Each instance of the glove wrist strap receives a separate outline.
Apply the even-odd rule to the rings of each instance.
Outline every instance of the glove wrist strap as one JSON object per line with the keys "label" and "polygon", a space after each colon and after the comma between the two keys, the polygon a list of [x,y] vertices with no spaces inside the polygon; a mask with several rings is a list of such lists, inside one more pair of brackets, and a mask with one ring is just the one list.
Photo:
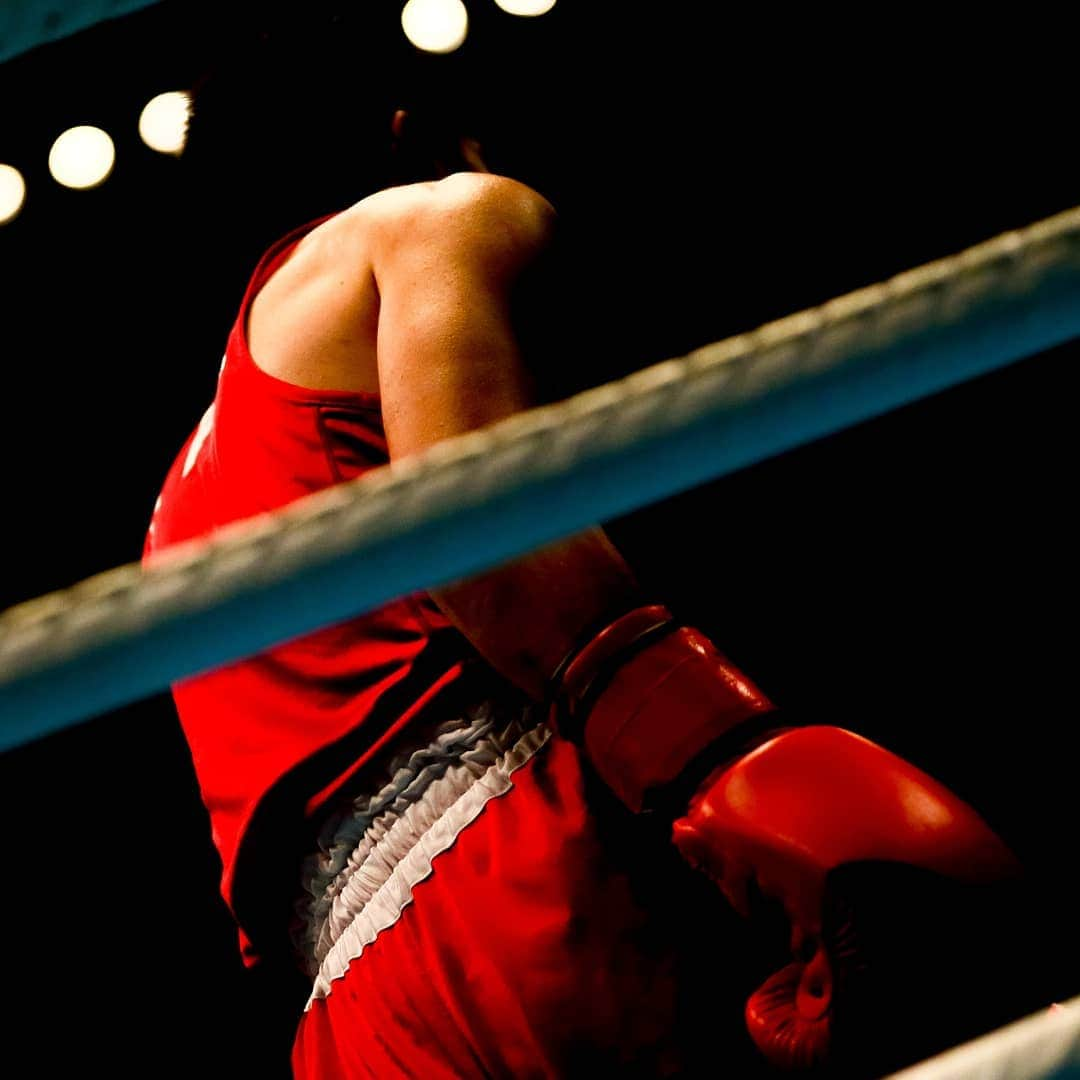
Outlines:
{"label": "glove wrist strap", "polygon": [[[697,630],[680,625],[663,605],[645,605],[621,614],[561,663],[553,681],[554,721],[561,734],[582,746],[598,773],[625,804],[635,811],[682,798],[687,786],[680,780],[685,771],[699,781],[719,762],[776,723],[771,702]],[[696,763],[705,751],[709,754],[703,767]],[[768,713],[770,721],[758,723]]]}
{"label": "glove wrist strap", "polygon": [[669,610],[661,605],[646,605],[627,612],[594,631],[584,645],[568,654],[553,677],[557,706],[557,725],[562,735],[579,745],[583,745],[585,725],[592,707],[621,667],[651,644],[676,629],[677,625]]}

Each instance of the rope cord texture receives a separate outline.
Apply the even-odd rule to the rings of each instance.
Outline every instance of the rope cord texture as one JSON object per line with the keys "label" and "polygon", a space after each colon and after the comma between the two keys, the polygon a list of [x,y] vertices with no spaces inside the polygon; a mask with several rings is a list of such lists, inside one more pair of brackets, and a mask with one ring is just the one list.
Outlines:
{"label": "rope cord texture", "polygon": [[13,0],[0,4],[0,62],[4,62],[37,46],[71,35],[105,20],[123,15],[152,5],[157,0],[65,0],[48,4],[35,0]]}
{"label": "rope cord texture", "polygon": [[889,1080],[1062,1080],[1080,1075],[1080,998],[1074,998],[1063,1005],[1017,1021],[982,1037],[959,1046],[893,1075]]}
{"label": "rope cord texture", "polygon": [[406,593],[460,579],[595,523],[647,504],[1080,335],[1080,207],[824,304],[585,392],[561,403],[524,413],[294,503],[283,511],[232,526],[150,570],[126,565],[0,614],[0,750],[166,688],[172,682],[362,612]]}

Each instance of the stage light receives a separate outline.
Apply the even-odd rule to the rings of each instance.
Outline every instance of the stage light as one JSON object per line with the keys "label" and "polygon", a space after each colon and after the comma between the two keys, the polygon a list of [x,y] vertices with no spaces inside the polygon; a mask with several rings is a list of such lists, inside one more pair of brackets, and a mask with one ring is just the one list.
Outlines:
{"label": "stage light", "polygon": [[102,183],[111,173],[115,159],[114,142],[104,130],[91,126],[79,126],[68,129],[57,138],[50,151],[48,162],[51,175],[59,183],[67,187],[77,189],[89,189]]}
{"label": "stage light", "polygon": [[495,0],[498,7],[509,14],[524,16],[538,16],[546,13],[554,7],[556,0]]}
{"label": "stage light", "polygon": [[19,170],[12,166],[5,164],[0,164],[0,226],[14,219],[19,213],[24,203],[26,188],[24,179]]}
{"label": "stage light", "polygon": [[402,11],[401,18],[402,26],[408,40],[420,50],[435,53],[450,53],[462,45],[468,33],[468,15],[462,0],[408,0]]}
{"label": "stage light", "polygon": [[164,154],[179,155],[182,151],[186,142],[188,121],[190,116],[191,103],[188,94],[180,91],[172,91],[159,94],[150,100],[143,109],[139,119],[138,131],[145,144],[154,150]]}

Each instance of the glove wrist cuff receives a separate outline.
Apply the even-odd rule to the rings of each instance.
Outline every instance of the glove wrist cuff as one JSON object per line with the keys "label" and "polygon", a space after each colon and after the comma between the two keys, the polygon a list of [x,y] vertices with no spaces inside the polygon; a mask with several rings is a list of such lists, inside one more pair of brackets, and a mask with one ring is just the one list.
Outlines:
{"label": "glove wrist cuff", "polygon": [[651,644],[676,629],[677,625],[669,610],[661,605],[646,605],[626,612],[592,634],[587,642],[566,657],[553,678],[557,704],[557,721],[561,735],[580,745],[584,742],[585,725],[591,709],[619,669]]}
{"label": "glove wrist cuff", "polygon": [[[645,605],[622,614],[600,629],[560,665],[553,683],[554,719],[560,734],[581,745],[595,768],[615,794],[634,811],[661,807],[666,801],[692,796],[681,779],[684,772],[700,781],[713,765],[737,753],[737,748],[775,723],[773,703],[697,630],[679,624],[663,605]],[[674,812],[685,811],[685,800]]]}

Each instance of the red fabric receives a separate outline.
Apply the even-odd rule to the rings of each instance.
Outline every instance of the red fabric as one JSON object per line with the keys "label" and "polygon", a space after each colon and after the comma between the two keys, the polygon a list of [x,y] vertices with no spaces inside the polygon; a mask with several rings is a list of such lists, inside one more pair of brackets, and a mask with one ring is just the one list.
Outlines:
{"label": "red fabric", "polygon": [[595,816],[586,804],[577,749],[554,738],[513,776],[514,789],[491,801],[451,848],[436,858],[432,875],[414,887],[414,899],[395,924],[384,930],[302,1019],[294,1046],[293,1069],[297,1080],[380,1078],[555,1077],[574,1075],[672,1075],[682,1064],[675,1041],[675,983],[672,957],[635,901],[627,877],[614,866],[598,836]]}
{"label": "red fabric", "polygon": [[[272,788],[300,763],[331,747],[311,777],[305,812],[314,817],[348,775],[412,718],[410,702],[365,743],[348,742],[336,761],[332,747],[368,721],[380,697],[411,674],[421,653],[437,635],[444,639],[444,662],[429,679],[420,679],[416,699],[434,684],[453,681],[470,655],[467,645],[427,596],[417,596],[273,649],[268,653],[177,684],[173,692],[223,865],[222,891],[229,904],[234,903],[236,858],[255,812]],[[296,499],[385,463],[388,453],[376,395],[298,388],[259,370],[248,351],[245,332],[248,309],[256,292],[315,223],[292,232],[267,253],[254,274],[229,337],[212,409],[183,446],[166,479],[146,540],[144,561],[157,559],[172,545],[202,537],[231,522],[275,510]]]}
{"label": "red fabric", "polygon": [[[612,852],[586,799],[577,749],[555,738],[513,776],[514,788],[492,801],[435,862],[397,923],[384,931],[300,1023],[293,1062],[300,1078],[427,1076],[559,1076],[579,1067],[603,1076],[607,1064],[634,1061],[650,1076],[668,1073],[681,1027],[672,1021],[677,985],[672,973],[684,947],[676,948],[647,904],[634,900],[645,860],[638,853]],[[352,773],[423,713],[446,717],[448,691],[473,695],[477,667],[482,687],[501,686],[427,597],[417,596],[174,686],[174,695],[223,864],[222,892],[256,945],[288,934],[280,898],[267,883],[300,892],[300,861],[309,851],[297,845],[295,818],[314,823]],[[277,509],[304,495],[382,464],[388,456],[375,395],[299,389],[261,372],[248,353],[243,327],[252,297],[310,225],[283,239],[258,266],[230,336],[211,415],[184,445],[168,475],[146,540],[145,559],[167,558],[171,546],[210,535],[230,522]]]}

